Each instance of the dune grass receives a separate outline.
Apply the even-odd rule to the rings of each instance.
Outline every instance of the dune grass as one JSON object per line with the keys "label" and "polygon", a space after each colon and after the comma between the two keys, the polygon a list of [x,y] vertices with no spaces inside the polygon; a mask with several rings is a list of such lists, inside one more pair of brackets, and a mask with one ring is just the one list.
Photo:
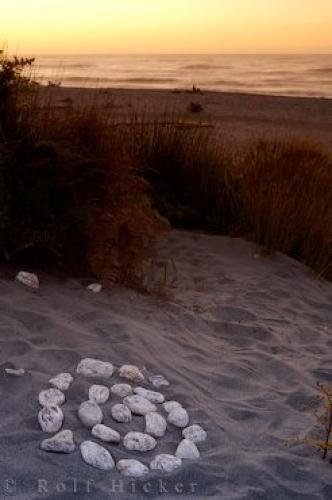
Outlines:
{"label": "dune grass", "polygon": [[33,61],[15,60],[10,62],[4,57],[0,63],[0,260],[44,267],[60,268],[71,274],[91,274],[107,280],[140,286],[144,280],[144,265],[152,250],[155,236],[166,227],[165,218],[172,226],[243,237],[257,243],[270,252],[279,250],[307,264],[319,275],[332,279],[331,250],[332,163],[330,158],[316,147],[304,142],[259,141],[240,154],[214,137],[209,130],[187,125],[175,118],[149,122],[142,116],[132,116],[122,124],[116,123],[112,115],[95,107],[57,109],[50,104],[41,107],[36,88],[23,72]]}
{"label": "dune grass", "polygon": [[173,226],[212,231],[219,234],[226,234],[243,237],[260,245],[266,253],[280,251],[310,266],[316,274],[331,279],[332,275],[332,159],[312,143],[301,141],[256,141],[239,154],[227,145],[214,140],[206,130],[184,129],[180,126],[158,127],[148,131],[147,146],[141,158],[147,176],[153,187],[153,201],[159,212],[170,220]]}
{"label": "dune grass", "polygon": [[332,234],[332,160],[315,146],[306,142],[266,142],[261,141],[251,147],[244,156],[241,169],[242,179],[243,203],[245,222],[244,230],[249,230],[248,235],[252,240],[265,247],[268,251],[277,250],[289,255],[313,268],[317,273],[331,278]]}
{"label": "dune grass", "polygon": [[0,147],[0,257],[3,261],[49,269],[60,269],[72,275],[93,275],[107,280],[139,286],[143,280],[143,265],[152,246],[152,238],[164,226],[151,206],[148,195],[148,186],[143,177],[138,175],[130,159],[121,148],[120,141],[114,142],[111,130],[93,108],[61,113],[49,105],[40,109],[33,87],[21,87],[24,62],[14,61],[15,69],[6,76],[0,91],[1,104],[0,109],[1,126]]}

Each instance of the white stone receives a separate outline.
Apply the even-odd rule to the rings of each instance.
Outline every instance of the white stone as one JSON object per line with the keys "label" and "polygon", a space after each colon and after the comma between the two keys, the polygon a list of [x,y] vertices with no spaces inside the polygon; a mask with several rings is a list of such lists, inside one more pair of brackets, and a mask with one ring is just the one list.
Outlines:
{"label": "white stone", "polygon": [[120,367],[119,372],[120,377],[125,378],[134,382],[142,382],[145,378],[143,374],[136,365],[124,365]]}
{"label": "white stone", "polygon": [[164,436],[166,431],[167,425],[167,423],[164,417],[155,412],[150,412],[145,415],[145,424],[146,422],[145,431],[146,433],[151,435],[155,437],[160,437]]}
{"label": "white stone", "polygon": [[182,459],[169,454],[161,454],[156,456],[152,462],[151,461],[150,468],[153,470],[159,470],[163,472],[168,473],[172,472],[178,468],[181,467],[182,463]]}
{"label": "white stone", "polygon": [[207,433],[201,426],[197,424],[194,424],[189,427],[185,428],[182,432],[182,434],[185,439],[189,439],[195,443],[199,443],[204,442],[207,438]]}
{"label": "white stone", "polygon": [[156,387],[168,386],[171,384],[161,375],[154,375],[150,377],[149,376],[149,380],[155,388]]}
{"label": "white stone", "polygon": [[21,377],[24,376],[25,372],[26,371],[22,368],[19,369],[5,368],[5,372],[9,375],[17,377]]}
{"label": "white stone", "polygon": [[126,423],[131,422],[132,418],[132,414],[131,411],[126,405],[122,404],[117,404],[112,407],[111,412],[113,419],[121,423]]}
{"label": "white stone", "polygon": [[198,459],[200,458],[200,454],[198,449],[195,443],[189,439],[185,439],[180,442],[180,443],[177,448],[176,453],[176,457],[183,459],[189,459],[193,460]]}
{"label": "white stone", "polygon": [[87,289],[92,292],[95,293],[100,293],[102,290],[102,285],[98,283],[93,283],[89,285],[88,285]]}
{"label": "white stone", "polygon": [[172,410],[168,415],[168,422],[176,426],[176,427],[183,428],[187,426],[188,426],[189,420],[189,416],[187,412],[184,408],[180,407],[180,408],[177,407]]}
{"label": "white stone", "polygon": [[62,391],[67,391],[72,383],[74,379],[72,375],[69,373],[60,373],[54,377],[49,380],[49,383],[53,386]]}
{"label": "white stone", "polygon": [[136,460],[132,459],[121,459],[117,464],[117,469],[122,475],[136,478],[141,477],[149,473],[149,470],[147,466]]}
{"label": "white stone", "polygon": [[48,439],[43,440],[40,446],[41,450],[57,453],[68,453],[66,454],[72,453],[75,449],[75,445],[73,437],[73,432],[70,430],[63,430],[54,436]]}
{"label": "white stone", "polygon": [[133,413],[137,415],[146,415],[147,413],[156,411],[156,406],[152,403],[146,399],[138,395],[131,395],[133,396],[128,396],[124,398],[123,402],[131,411]]}
{"label": "white stone", "polygon": [[101,410],[99,406],[94,402],[90,401],[86,401],[81,404],[78,411],[78,415],[81,421],[85,427],[90,428],[94,427],[96,425],[101,423],[103,419],[103,415]]}
{"label": "white stone", "polygon": [[89,389],[89,400],[94,402],[98,404],[102,404],[106,403],[109,398],[110,394],[108,387],[100,385],[92,385]]}
{"label": "white stone", "polygon": [[58,432],[61,428],[63,423],[64,417],[62,410],[57,406],[45,406],[40,410],[38,415],[38,419],[40,426],[44,432],[51,433],[53,434]]}
{"label": "white stone", "polygon": [[133,451],[137,451],[144,452],[154,449],[157,443],[153,437],[143,433],[131,431],[125,435],[124,440],[123,438],[123,443],[126,449]]}
{"label": "white stone", "polygon": [[113,469],[115,465],[113,458],[109,451],[103,447],[91,441],[84,441],[80,446],[81,455],[85,463],[91,466],[101,470],[109,471]]}
{"label": "white stone", "polygon": [[168,401],[163,404],[163,406],[164,410],[168,413],[169,413],[176,408],[182,408],[182,406],[179,402],[175,401]]}
{"label": "white stone", "polygon": [[32,273],[21,271],[16,275],[16,280],[20,282],[28,287],[35,289],[39,289],[39,280],[37,275]]}
{"label": "white stone", "polygon": [[77,369],[77,373],[81,374],[88,377],[110,378],[114,371],[114,367],[111,363],[98,360],[91,358],[85,358],[78,364]]}
{"label": "white stone", "polygon": [[58,389],[54,388],[50,388],[39,393],[39,402],[41,406],[61,406],[65,401],[65,395]]}
{"label": "white stone", "polygon": [[116,443],[120,442],[121,438],[120,434],[116,431],[111,428],[106,426],[102,424],[98,424],[93,427],[91,432],[94,437],[98,438],[103,441]]}
{"label": "white stone", "polygon": [[148,390],[142,387],[136,387],[134,390],[135,393],[139,395],[153,403],[162,403],[165,401],[165,397],[159,392]]}
{"label": "white stone", "polygon": [[127,396],[132,394],[133,392],[131,385],[127,384],[114,384],[111,388],[111,393],[123,398]]}

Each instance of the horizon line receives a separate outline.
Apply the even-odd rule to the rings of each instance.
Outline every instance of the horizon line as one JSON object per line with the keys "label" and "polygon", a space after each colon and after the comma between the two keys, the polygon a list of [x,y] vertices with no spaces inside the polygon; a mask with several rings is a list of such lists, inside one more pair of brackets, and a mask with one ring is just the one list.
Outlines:
{"label": "horizon line", "polygon": [[332,56],[332,49],[331,52],[217,52],[178,52],[138,52],[88,52],[57,53],[53,52],[47,53],[48,52],[39,53],[27,52],[35,55],[36,56],[205,56],[274,56],[318,56],[323,55]]}

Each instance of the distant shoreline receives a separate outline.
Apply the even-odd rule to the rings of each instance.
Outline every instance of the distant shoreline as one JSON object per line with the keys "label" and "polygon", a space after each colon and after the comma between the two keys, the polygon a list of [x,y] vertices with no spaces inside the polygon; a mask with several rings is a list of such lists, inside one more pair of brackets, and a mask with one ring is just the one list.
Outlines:
{"label": "distant shoreline", "polygon": [[[193,120],[213,122],[217,129],[222,129],[225,135],[239,141],[260,138],[272,138],[308,140],[315,142],[332,152],[332,99],[327,98],[278,96],[258,94],[212,91],[193,92],[156,89],[83,88],[75,87],[50,87],[40,86],[40,95],[57,107],[76,106],[93,104],[111,112],[116,116],[123,117],[134,112],[143,113],[151,119],[155,119],[167,113]],[[187,109],[191,102],[200,103],[203,109],[201,113],[189,113]]]}
{"label": "distant shoreline", "polygon": [[[77,92],[84,91],[106,92],[104,91],[113,92],[131,92],[154,93],[163,93],[180,94],[193,95],[191,88],[177,88],[173,87],[165,88],[154,88],[148,87],[144,88],[140,87],[133,88],[125,87],[115,87],[110,86],[106,87],[91,86],[77,86],[65,85],[61,83],[58,87],[58,89],[65,90],[71,90]],[[195,95],[205,95],[214,94],[226,96],[239,96],[269,98],[291,99],[310,100],[317,100],[332,101],[332,97],[318,96],[284,95],[269,93],[250,92],[240,91],[229,91],[205,89],[201,86],[200,91]],[[44,84],[40,84],[40,88],[47,89],[50,87]]]}

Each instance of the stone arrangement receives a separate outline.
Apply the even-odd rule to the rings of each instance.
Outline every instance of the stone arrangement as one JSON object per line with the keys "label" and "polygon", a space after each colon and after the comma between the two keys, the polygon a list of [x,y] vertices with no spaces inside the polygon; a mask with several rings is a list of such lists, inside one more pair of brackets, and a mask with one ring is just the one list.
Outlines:
{"label": "stone arrangement", "polygon": [[[141,386],[150,383],[154,388],[169,387],[169,382],[161,375],[152,375],[148,380],[140,369],[133,365],[123,365],[117,371],[118,377],[125,379],[123,383],[110,384],[110,379],[116,371],[114,364],[86,357],[77,366],[76,375],[95,380],[103,380],[103,384],[92,383],[89,388],[86,401],[82,401],[77,412],[77,417],[84,427],[91,432],[91,440],[82,441],[79,446],[81,457],[86,464],[101,470],[108,471],[115,468],[122,475],[136,478],[144,476],[150,472],[169,473],[182,466],[182,460],[196,460],[201,457],[197,445],[207,439],[207,432],[198,424],[189,425],[190,419],[187,411],[179,401],[165,401],[165,396],[160,392]],[[73,453],[77,447],[72,430],[63,429],[65,418],[66,393],[75,379],[70,373],[60,373],[49,380],[50,388],[41,391],[38,398],[41,408],[38,415],[38,422],[43,432],[54,435],[43,440],[39,448],[43,451],[57,453]],[[112,448],[122,443],[125,450],[129,453],[144,453],[155,449],[170,427],[180,430],[182,435],[174,454],[156,454],[148,466],[135,458],[121,459],[116,464],[111,452]],[[131,423],[134,415],[144,419],[145,428],[144,432],[130,431],[121,436],[120,432],[103,423],[106,417],[118,423]],[[118,398],[123,399],[120,404]]]}

